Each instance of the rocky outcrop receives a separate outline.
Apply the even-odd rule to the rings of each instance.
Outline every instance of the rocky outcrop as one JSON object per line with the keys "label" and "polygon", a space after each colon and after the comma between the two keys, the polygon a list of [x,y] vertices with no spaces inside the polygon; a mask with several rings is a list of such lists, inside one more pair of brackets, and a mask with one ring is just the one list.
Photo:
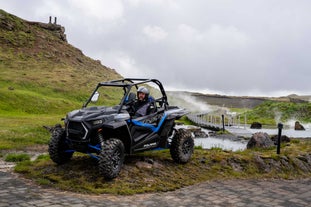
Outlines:
{"label": "rocky outcrop", "polygon": [[276,172],[290,172],[294,173],[297,171],[301,171],[305,173],[310,173],[311,171],[311,154],[303,154],[305,155],[300,155],[297,157],[293,157],[293,158],[285,156],[284,155],[279,157],[278,159],[274,159],[270,157],[266,157],[257,155],[254,156],[254,159],[259,171],[263,173]]}
{"label": "rocky outcrop", "polygon": [[[311,171],[311,153],[302,154],[295,156],[290,156],[282,155],[275,157],[267,155],[263,155],[259,153],[255,153],[250,162],[248,160],[242,159],[238,157],[231,157],[227,159],[223,159],[219,162],[223,168],[230,166],[234,171],[239,172],[247,171],[251,165],[255,169],[257,173],[263,173],[261,174],[270,173],[285,173],[290,174],[295,176],[298,174],[309,174]],[[206,159],[201,159],[200,162],[205,164],[207,163]]]}
{"label": "rocky outcrop", "polygon": [[51,16],[50,19],[49,23],[45,23],[37,22],[26,21],[27,23],[31,25],[35,25],[47,30],[51,31],[52,33],[60,39],[66,42],[67,42],[67,40],[65,32],[65,28],[62,26],[58,24],[57,25],[56,16],[53,24],[51,21]]}
{"label": "rocky outcrop", "polygon": [[256,148],[267,148],[275,145],[267,133],[259,132],[258,132],[254,134],[253,135],[247,144],[247,149]]}
{"label": "rocky outcrop", "polygon": [[19,19],[13,15],[11,15],[7,13],[0,9],[0,28],[3,29],[10,31],[14,31],[21,30],[27,33],[31,33],[30,26],[31,25],[37,26],[39,27],[50,31],[56,36],[63,41],[67,42],[67,40],[65,32],[65,28],[57,23],[57,19],[55,16],[54,23],[52,23],[52,17],[50,17],[49,22],[50,23],[35,22]]}

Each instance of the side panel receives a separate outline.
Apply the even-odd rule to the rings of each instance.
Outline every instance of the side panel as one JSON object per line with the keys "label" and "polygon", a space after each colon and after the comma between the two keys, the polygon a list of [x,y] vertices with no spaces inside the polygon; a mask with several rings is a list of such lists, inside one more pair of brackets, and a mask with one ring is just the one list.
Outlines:
{"label": "side panel", "polygon": [[125,152],[128,154],[132,153],[131,152],[130,146],[132,145],[132,138],[127,124],[125,123],[127,122],[122,122],[125,124],[118,124],[118,126],[116,126],[116,125],[112,127],[112,125],[107,126],[107,125],[104,126],[101,131],[102,134],[104,139],[115,138],[120,139],[123,143],[125,148]]}
{"label": "side panel", "polygon": [[158,147],[160,139],[159,135],[156,133],[144,133],[146,134],[142,134],[138,137],[141,138],[136,142],[133,143],[132,152],[143,151],[149,149],[155,148]]}

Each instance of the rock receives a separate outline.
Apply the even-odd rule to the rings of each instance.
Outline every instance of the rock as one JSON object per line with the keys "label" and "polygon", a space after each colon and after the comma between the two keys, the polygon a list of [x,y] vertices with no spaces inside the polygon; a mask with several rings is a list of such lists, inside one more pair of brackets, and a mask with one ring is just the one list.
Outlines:
{"label": "rock", "polygon": [[259,155],[255,155],[254,158],[254,162],[255,162],[257,166],[261,173],[262,172],[269,172],[270,170],[269,166],[267,166],[263,159]]}
{"label": "rock", "polygon": [[233,159],[228,159],[228,162],[234,171],[238,172],[242,172],[244,169],[243,165],[245,166],[245,162],[243,163],[243,161],[237,158],[231,158]]}
{"label": "rock", "polygon": [[247,149],[256,148],[267,148],[273,146],[275,146],[274,145],[273,141],[272,141],[267,133],[259,132],[258,132],[254,134],[253,135],[247,144]]}
{"label": "rock", "polygon": [[306,173],[311,171],[311,167],[306,163],[300,159],[296,158],[292,159],[292,161],[296,168],[298,168],[304,172]]}
{"label": "rock", "polygon": [[208,136],[216,136],[217,135],[216,131],[210,131],[209,133],[208,131]]}
{"label": "rock", "polygon": [[201,127],[200,127],[191,126],[185,130],[190,131],[188,132],[192,133],[195,138],[206,138],[208,137],[208,133],[207,135],[204,131],[203,132]]}
{"label": "rock", "polygon": [[[286,143],[290,142],[290,138],[285,135],[281,135],[281,140],[280,138],[281,142],[282,143],[286,142]],[[271,139],[276,145],[278,140],[278,135],[275,135],[271,137]]]}
{"label": "rock", "polygon": [[195,137],[202,138],[207,138],[208,136],[204,131],[200,130],[201,131],[194,131],[193,133]]}
{"label": "rock", "polygon": [[153,168],[156,169],[163,169],[165,166],[156,161],[153,163]]}
{"label": "rock", "polygon": [[280,158],[280,162],[282,166],[285,170],[292,171],[294,170],[294,168],[291,164],[289,158],[285,156],[281,156]]}
{"label": "rock", "polygon": [[253,122],[250,127],[252,129],[261,129],[262,128],[262,124],[258,122]]}
{"label": "rock", "polygon": [[64,27],[60,25],[56,24],[56,21],[54,24],[50,23],[43,23],[39,22],[25,21],[30,25],[34,25],[50,31],[58,38],[63,41],[66,42],[67,42],[67,40],[65,32],[65,27]]}
{"label": "rock", "polygon": [[296,130],[305,130],[305,127],[304,129],[303,125],[300,124],[298,120],[297,122],[296,120],[294,128]]}
{"label": "rock", "polygon": [[135,166],[139,169],[151,169],[152,168],[152,164],[145,162],[141,161],[137,161],[139,162],[136,162]]}

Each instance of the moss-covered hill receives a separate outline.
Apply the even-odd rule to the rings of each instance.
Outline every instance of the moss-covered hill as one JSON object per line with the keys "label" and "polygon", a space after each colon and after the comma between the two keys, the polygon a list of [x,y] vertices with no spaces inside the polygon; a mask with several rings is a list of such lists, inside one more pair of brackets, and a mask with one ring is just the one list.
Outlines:
{"label": "moss-covered hill", "polygon": [[63,27],[59,25],[30,22],[17,17],[0,9],[0,110],[0,114],[17,113],[37,114],[46,113],[62,113],[76,104],[80,106],[97,82],[121,77],[115,70],[105,67],[101,63],[86,56],[78,49],[71,45],[66,41]]}
{"label": "moss-covered hill", "polygon": [[[47,144],[49,140],[50,134],[41,126],[46,125],[53,125],[61,122],[60,120],[66,113],[75,109],[80,108],[98,82],[108,80],[121,78],[121,76],[114,70],[101,65],[100,61],[91,59],[83,54],[82,51],[69,44],[64,33],[64,28],[60,25],[26,21],[0,9],[0,149],[23,148],[30,145],[37,144]],[[113,94],[108,97],[113,98]]]}

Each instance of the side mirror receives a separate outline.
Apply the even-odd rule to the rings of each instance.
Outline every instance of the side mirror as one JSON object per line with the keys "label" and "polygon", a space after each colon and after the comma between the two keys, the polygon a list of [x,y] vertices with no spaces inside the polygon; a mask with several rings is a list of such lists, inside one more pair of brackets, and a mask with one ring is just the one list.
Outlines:
{"label": "side mirror", "polygon": [[91,100],[91,102],[97,102],[100,94],[98,94],[100,93],[96,91],[92,97]]}

